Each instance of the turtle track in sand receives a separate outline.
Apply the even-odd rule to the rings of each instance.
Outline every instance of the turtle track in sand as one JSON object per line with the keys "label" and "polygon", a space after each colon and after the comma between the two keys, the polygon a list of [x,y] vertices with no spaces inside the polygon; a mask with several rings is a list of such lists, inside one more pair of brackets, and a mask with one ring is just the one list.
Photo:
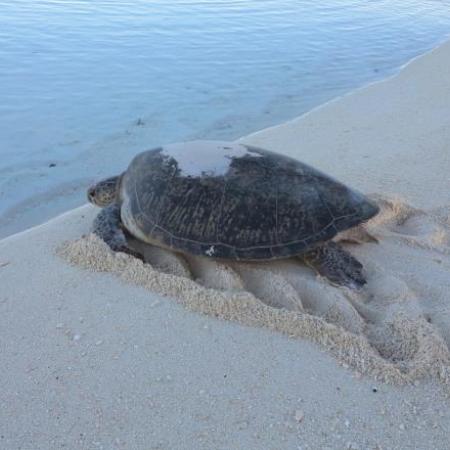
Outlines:
{"label": "turtle track in sand", "polygon": [[324,347],[344,365],[381,380],[400,383],[413,381],[427,376],[437,377],[450,386],[450,259],[450,205],[433,211],[418,210],[399,200],[376,196],[376,200],[381,208],[381,213],[364,226],[369,234],[356,230],[337,239],[350,242],[371,241],[370,235],[374,236],[378,242],[366,242],[362,245],[348,244],[348,248],[365,266],[368,283],[360,292],[333,286],[317,276],[297,259],[260,263],[225,263],[197,257],[184,257],[162,249],[147,246],[144,251],[147,264],[123,254],[115,254],[101,241],[93,235],[63,245],[58,252],[69,262],[99,271],[114,272],[125,281],[138,284],[152,291],[172,297],[190,309],[222,319],[236,321],[246,325],[267,327],[296,338],[306,338]]}

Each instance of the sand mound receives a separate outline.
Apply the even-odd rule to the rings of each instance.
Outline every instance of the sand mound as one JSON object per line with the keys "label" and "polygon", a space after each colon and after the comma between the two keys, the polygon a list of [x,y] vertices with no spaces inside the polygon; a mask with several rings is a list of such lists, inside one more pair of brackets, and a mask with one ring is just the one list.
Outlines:
{"label": "sand mound", "polygon": [[57,252],[69,262],[91,270],[111,272],[128,282],[138,284],[152,291],[174,298],[189,309],[225,320],[233,320],[246,325],[267,327],[295,338],[306,338],[326,348],[342,364],[381,380],[395,383],[410,382],[426,376],[436,377],[450,386],[450,308],[449,304],[450,275],[450,228],[449,224],[450,208],[444,207],[433,213],[415,209],[398,199],[388,199],[376,196],[382,209],[379,215],[365,226],[339,237],[350,249],[365,265],[368,281],[367,287],[358,292],[331,286],[295,259],[265,263],[238,263],[226,264],[194,257],[184,258],[167,251],[147,246],[145,250],[146,264],[125,254],[112,252],[107,245],[92,234],[73,242],[67,242]]}

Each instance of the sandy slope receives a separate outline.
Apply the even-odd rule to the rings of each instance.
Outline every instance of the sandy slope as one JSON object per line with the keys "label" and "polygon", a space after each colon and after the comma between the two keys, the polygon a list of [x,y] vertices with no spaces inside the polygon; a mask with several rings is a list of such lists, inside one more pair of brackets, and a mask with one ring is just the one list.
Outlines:
{"label": "sandy slope", "polygon": [[[450,299],[450,83],[444,74],[450,72],[450,42],[410,64],[399,76],[349,95],[294,121],[247,137],[246,141],[291,154],[322,169],[365,192],[377,193],[383,212],[367,226],[380,242],[348,245],[367,268],[369,284],[360,294],[332,287],[296,263],[220,266],[192,259],[185,261],[160,251],[148,250],[152,268],[122,255],[115,255],[92,237],[76,240],[88,231],[95,209],[87,205],[44,225],[0,241],[0,341],[2,358],[0,403],[0,448],[46,449],[67,448],[81,449],[286,448],[399,448],[448,449],[449,393]],[[185,307],[232,321],[220,321],[188,311]],[[395,383],[413,381],[408,387],[383,383],[377,379]],[[61,256],[85,268],[68,265]]]}

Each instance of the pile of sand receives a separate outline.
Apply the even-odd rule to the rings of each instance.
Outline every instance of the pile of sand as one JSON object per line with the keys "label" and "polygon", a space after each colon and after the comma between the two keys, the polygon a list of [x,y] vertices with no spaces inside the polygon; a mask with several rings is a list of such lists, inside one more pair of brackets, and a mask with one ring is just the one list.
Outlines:
{"label": "pile of sand", "polygon": [[437,378],[450,385],[450,238],[450,206],[428,211],[417,210],[398,199],[388,199],[377,196],[376,200],[381,207],[381,213],[364,227],[379,241],[368,242],[367,234],[359,230],[339,237],[347,247],[365,265],[368,284],[359,292],[332,286],[294,259],[267,263],[238,263],[224,264],[195,257],[184,258],[167,251],[149,246],[145,248],[146,264],[125,254],[112,252],[106,244],[92,234],[73,242],[66,242],[57,252],[71,263],[94,271],[114,273],[126,282],[137,284],[149,290],[175,299],[190,310],[251,326],[266,327],[292,337],[309,339],[327,349],[343,365],[380,380],[396,383],[410,382],[428,376]]}

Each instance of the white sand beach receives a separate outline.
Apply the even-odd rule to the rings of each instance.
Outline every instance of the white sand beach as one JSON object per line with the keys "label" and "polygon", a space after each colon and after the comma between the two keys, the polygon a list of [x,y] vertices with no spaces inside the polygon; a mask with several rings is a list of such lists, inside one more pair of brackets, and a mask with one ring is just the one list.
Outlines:
{"label": "white sand beach", "polygon": [[0,338],[2,366],[0,373],[0,449],[449,449],[450,422],[450,94],[450,41],[413,61],[396,76],[351,93],[290,122],[244,137],[243,141],[293,156],[374,197],[382,212],[364,227],[378,242],[368,241],[362,232],[339,237],[365,266],[368,282],[360,292],[332,286],[294,260],[260,264],[219,264],[195,258],[184,259],[162,250],[147,250],[148,265],[123,254],[113,254],[104,243],[88,233],[97,209],[87,204],[47,223],[0,241]]}

